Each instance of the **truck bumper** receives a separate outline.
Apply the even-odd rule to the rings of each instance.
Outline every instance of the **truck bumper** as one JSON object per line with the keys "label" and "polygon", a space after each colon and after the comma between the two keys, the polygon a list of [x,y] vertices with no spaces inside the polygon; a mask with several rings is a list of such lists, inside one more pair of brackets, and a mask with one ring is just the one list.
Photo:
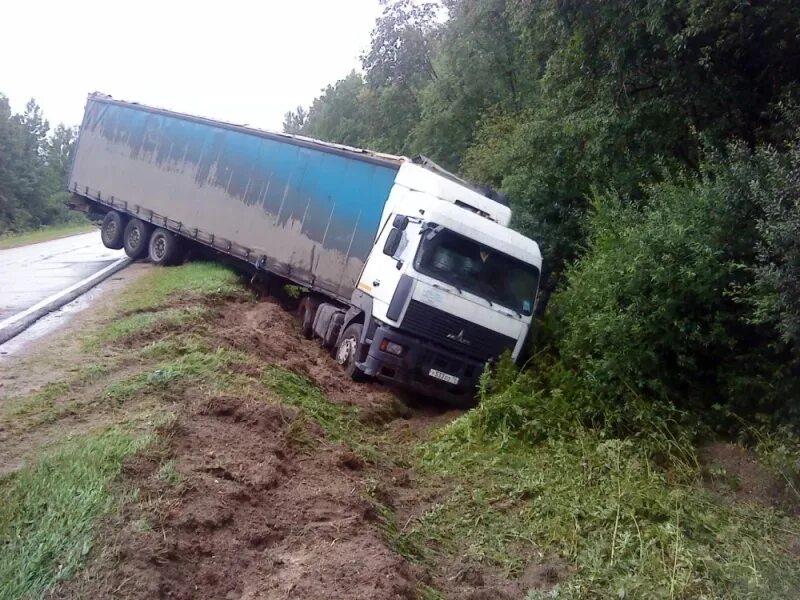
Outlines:
{"label": "truck bumper", "polygon": [[[477,385],[485,363],[449,351],[407,335],[384,325],[379,325],[375,331],[365,361],[358,366],[368,375],[390,384],[395,384],[418,393],[460,406],[474,404]],[[381,350],[381,345],[384,339],[402,345],[405,351],[400,356]],[[432,371],[457,379],[457,383],[445,381],[430,375]]]}

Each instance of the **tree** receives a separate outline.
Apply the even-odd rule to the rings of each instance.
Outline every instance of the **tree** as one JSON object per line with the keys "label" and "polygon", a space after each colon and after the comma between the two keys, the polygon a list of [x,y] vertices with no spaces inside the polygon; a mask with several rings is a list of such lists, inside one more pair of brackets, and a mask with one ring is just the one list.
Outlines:
{"label": "tree", "polygon": [[433,2],[416,2],[412,0],[381,0],[385,7],[372,32],[370,48],[362,57],[362,65],[367,75],[366,80],[372,87],[395,86],[414,89],[418,88],[425,82],[436,78],[436,74],[432,61],[432,50],[437,28],[437,4]]}
{"label": "tree", "polygon": [[298,106],[295,111],[289,111],[285,113],[283,125],[283,132],[291,134],[300,134],[303,130],[308,115],[306,111],[302,106]]}
{"label": "tree", "polygon": [[22,114],[12,114],[7,97],[0,93],[0,232],[21,230],[64,221],[71,217],[64,204],[66,182],[76,135],[73,129],[59,124],[51,134],[48,121],[44,117],[41,109],[34,100],[30,100]]}

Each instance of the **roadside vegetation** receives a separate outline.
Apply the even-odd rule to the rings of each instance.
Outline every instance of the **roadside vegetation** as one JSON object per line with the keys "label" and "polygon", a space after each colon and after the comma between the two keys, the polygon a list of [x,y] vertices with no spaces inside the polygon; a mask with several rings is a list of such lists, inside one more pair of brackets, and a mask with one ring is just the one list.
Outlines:
{"label": "roadside vegetation", "polygon": [[30,99],[21,113],[12,113],[8,98],[0,91],[0,249],[15,241],[13,237],[4,240],[5,236],[27,232],[31,232],[32,238],[20,238],[19,243],[31,243],[51,239],[43,230],[51,230],[50,235],[58,236],[57,229],[66,224],[88,226],[83,216],[68,209],[65,203],[69,196],[65,189],[77,129],[60,124],[52,128],[34,99]]}
{"label": "roadside vegetation", "polygon": [[[368,386],[353,387],[328,369],[322,350],[287,334],[290,318],[248,292],[232,272],[203,262],[149,273],[124,293],[100,329],[80,333],[94,360],[70,376],[4,403],[0,424],[15,440],[60,435],[93,414],[98,428],[78,435],[0,481],[0,598],[40,594],[84,567],[101,569],[114,584],[152,580],[216,598],[229,594],[214,574],[224,558],[227,576],[247,578],[265,547],[279,557],[269,579],[309,599],[332,594],[333,587],[304,591],[301,580],[283,580],[282,565],[312,564],[317,578],[346,571],[347,583],[368,585],[390,574],[396,591],[430,600],[480,593],[492,598],[800,598],[800,261],[800,156],[798,71],[800,4],[780,0],[754,5],[708,0],[681,3],[446,1],[446,21],[431,4],[401,0],[388,3],[364,58],[364,76],[354,73],[327,88],[309,107],[287,114],[286,131],[408,155],[419,151],[477,181],[495,186],[512,197],[516,227],[541,243],[545,260],[531,361],[521,370],[502,359],[482,378],[480,406],[462,415],[416,413]],[[157,558],[105,564],[96,532],[112,517],[124,536]],[[119,467],[147,444],[160,448],[146,470]],[[346,570],[359,548],[358,565],[380,557],[378,575]],[[41,502],[47,490],[80,496],[75,503]],[[120,493],[111,483],[150,490],[142,502]],[[282,524],[266,523],[261,506],[281,511]],[[154,425],[163,418],[177,424],[163,432]],[[377,528],[384,543],[362,537]],[[166,531],[184,545],[170,547]],[[219,547],[208,540],[234,540]]]}
{"label": "roadside vegetation", "polygon": [[0,538],[2,542],[0,566],[0,598],[38,598],[59,582],[70,578],[84,562],[88,553],[94,544],[93,527],[98,518],[113,508],[117,501],[109,492],[109,484],[120,472],[124,459],[148,444],[148,437],[110,427],[103,431],[58,444],[30,465],[0,481]]}
{"label": "roadside vegetation", "polygon": [[67,224],[47,226],[21,233],[16,233],[0,235],[0,249],[6,249],[53,240],[83,233],[88,233],[97,229],[95,226],[81,218],[82,220]]}
{"label": "roadside vegetation", "polygon": [[[179,269],[155,271],[133,283],[122,298],[109,308],[103,326],[80,334],[85,353],[79,359],[96,359],[81,364],[63,379],[54,381],[25,396],[4,398],[0,425],[18,438],[32,434],[40,449],[31,447],[25,467],[0,478],[0,598],[39,597],[76,573],[95,544],[94,529],[98,519],[129,499],[117,497],[109,490],[127,458],[149,446],[173,415],[168,406],[178,384],[209,382],[219,389],[230,387],[234,377],[226,372],[233,363],[247,359],[231,350],[209,348],[201,338],[190,335],[173,337],[169,332],[178,330],[192,319],[200,319],[208,307],[226,298],[249,298],[233,272],[216,264],[196,263]],[[159,327],[165,335],[148,345],[139,348],[128,343],[134,335]],[[71,434],[70,423],[73,418],[97,424],[78,435]],[[54,429],[42,435],[48,426]]]}
{"label": "roadside vegetation", "polygon": [[[605,420],[570,401],[575,392],[549,368],[543,374],[521,373],[506,359],[482,379],[482,405],[440,428],[415,414],[386,392],[376,403],[348,403],[361,385],[342,397],[340,380],[329,390],[293,365],[317,362],[266,349],[294,322],[284,310],[274,306],[284,320],[261,332],[258,322],[227,332],[237,311],[262,310],[232,271],[214,264],[192,263],[179,268],[151,270],[128,286],[96,328],[81,332],[81,345],[96,360],[24,397],[4,399],[3,424],[21,438],[50,439],[39,455],[33,448],[24,467],[0,480],[1,598],[36,597],[50,590],[85,583],[114,567],[112,542],[97,537],[98,528],[109,522],[132,539],[161,539],[152,528],[170,527],[162,514],[179,498],[190,507],[198,477],[185,467],[203,456],[174,454],[171,439],[191,415],[229,414],[227,397],[251,407],[284,406],[280,421],[290,448],[307,464],[332,455],[350,472],[362,474],[353,489],[374,508],[379,534],[389,549],[430,576],[414,585],[420,598],[458,598],[469,588],[492,590],[491,581],[513,581],[519,595],[497,597],[537,597],[789,598],[800,589],[798,495],[792,441],[765,428],[752,431],[753,461],[782,484],[783,495],[765,501],[739,492],[738,474],[704,459],[696,443],[709,437],[709,426],[668,404],[657,410],[643,403]],[[138,480],[129,480],[123,465],[137,455],[154,462],[152,479],[161,491],[142,494]],[[75,419],[98,423],[63,440]],[[543,569],[537,584],[525,579],[533,564]],[[462,581],[466,569],[480,569],[480,579]],[[420,424],[410,431],[396,425],[408,419]],[[248,337],[263,334],[264,348]],[[228,472],[213,466],[214,477]],[[81,580],[85,567],[94,575]]]}

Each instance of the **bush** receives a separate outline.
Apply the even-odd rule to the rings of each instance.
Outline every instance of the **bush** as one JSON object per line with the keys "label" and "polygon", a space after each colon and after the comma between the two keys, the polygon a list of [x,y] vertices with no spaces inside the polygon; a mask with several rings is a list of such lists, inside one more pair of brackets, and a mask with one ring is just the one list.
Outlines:
{"label": "bush", "polygon": [[[776,273],[789,268],[783,246],[797,243],[791,232],[775,225],[769,211],[776,202],[785,211],[785,203],[771,191],[791,187],[792,171],[768,149],[752,154],[743,146],[731,146],[728,156],[714,156],[701,175],[674,177],[646,189],[642,206],[626,204],[613,192],[594,196],[587,253],[568,273],[568,286],[556,299],[559,354],[565,368],[573,374],[583,394],[599,395],[608,406],[644,398],[670,402],[682,408],[705,410],[718,405],[739,413],[761,412],[786,417],[797,386],[797,375],[787,368],[789,339],[780,335],[791,328],[790,312],[797,309],[796,297]],[[783,263],[768,262],[769,249],[778,247]],[[788,321],[777,317],[765,318],[767,314],[787,315]]]}

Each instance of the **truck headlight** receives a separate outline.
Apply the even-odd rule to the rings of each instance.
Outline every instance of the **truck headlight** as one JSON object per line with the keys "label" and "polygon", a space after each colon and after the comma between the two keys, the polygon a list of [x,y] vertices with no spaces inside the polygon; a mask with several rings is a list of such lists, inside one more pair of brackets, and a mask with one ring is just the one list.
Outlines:
{"label": "truck headlight", "polygon": [[405,349],[402,345],[391,341],[387,339],[383,339],[380,344],[380,350],[389,353],[400,356],[404,353]]}

